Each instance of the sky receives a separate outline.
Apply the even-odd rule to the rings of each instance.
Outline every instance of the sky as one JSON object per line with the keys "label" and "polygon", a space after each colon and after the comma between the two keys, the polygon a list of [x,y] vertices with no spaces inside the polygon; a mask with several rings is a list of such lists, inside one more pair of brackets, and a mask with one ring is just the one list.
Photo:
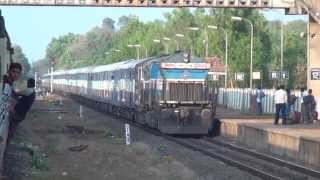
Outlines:
{"label": "sky", "polygon": [[[163,13],[172,11],[172,9],[166,8],[110,8],[78,7],[44,7],[4,6],[0,6],[1,11],[6,23],[6,27],[11,39],[12,43],[20,45],[30,62],[38,60],[44,57],[46,47],[53,37],[57,37],[71,32],[77,34],[81,34],[86,32],[96,26],[100,26],[104,17],[109,17],[116,21],[120,17],[124,15],[135,15],[139,17],[139,19],[145,22],[157,19],[164,19]],[[302,19],[306,20],[306,16],[285,16],[283,10],[268,10],[266,11],[261,11],[268,20],[280,20],[289,21],[298,19]]]}

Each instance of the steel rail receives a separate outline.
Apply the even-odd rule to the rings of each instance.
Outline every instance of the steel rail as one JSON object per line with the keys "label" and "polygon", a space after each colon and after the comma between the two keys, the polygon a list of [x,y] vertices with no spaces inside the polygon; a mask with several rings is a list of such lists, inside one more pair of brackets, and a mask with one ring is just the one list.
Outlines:
{"label": "steel rail", "polygon": [[223,142],[221,140],[213,139],[205,137],[203,139],[211,143],[240,152],[247,155],[255,157],[262,160],[270,162],[279,166],[283,166],[288,168],[292,170],[294,170],[309,176],[315,177],[320,179],[320,171],[315,170],[310,168],[305,167],[298,164],[283,160],[266,154],[261,153],[242,147],[238,146],[234,144]]}
{"label": "steel rail", "polygon": [[[202,148],[197,143],[197,145],[189,139],[178,138],[172,136],[166,135],[157,130],[153,128],[148,127],[136,122],[132,121],[132,119],[117,116],[113,114],[110,114],[104,111],[98,110],[96,110],[114,117],[118,118],[120,121],[128,123],[133,126],[153,135],[161,137],[187,148],[201,153],[202,154],[211,158],[219,160],[231,166],[235,167],[252,175],[263,179],[270,180],[282,180],[282,178],[280,177],[275,176],[271,174],[245,164],[239,161],[235,160],[232,159],[220,154],[209,151],[207,148]],[[83,104],[91,108],[89,104]],[[81,101],[78,101],[77,98],[75,100],[82,104]],[[87,100],[92,101],[94,100],[87,99]],[[82,98],[84,97],[79,97]]]}

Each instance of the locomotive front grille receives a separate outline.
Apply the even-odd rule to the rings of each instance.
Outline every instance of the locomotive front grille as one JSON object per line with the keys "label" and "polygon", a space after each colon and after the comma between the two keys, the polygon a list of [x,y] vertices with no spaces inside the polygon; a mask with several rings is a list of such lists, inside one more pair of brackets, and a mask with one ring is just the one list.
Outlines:
{"label": "locomotive front grille", "polygon": [[190,82],[184,83],[178,82],[180,83],[167,83],[169,84],[168,91],[169,89],[168,95],[166,99],[166,101],[178,102],[182,103],[184,102],[188,103],[192,103],[196,102],[205,101],[205,91],[204,87],[202,83],[198,83]]}

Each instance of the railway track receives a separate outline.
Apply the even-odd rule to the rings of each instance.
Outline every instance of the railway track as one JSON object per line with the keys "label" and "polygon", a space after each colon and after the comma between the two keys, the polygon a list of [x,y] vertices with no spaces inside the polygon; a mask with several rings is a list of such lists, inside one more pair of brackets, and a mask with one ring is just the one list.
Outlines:
{"label": "railway track", "polygon": [[262,179],[271,180],[311,180],[320,178],[320,172],[289,162],[285,161],[263,154],[259,153],[237,146],[206,137],[202,138],[181,138],[165,135],[154,129],[149,128],[139,124],[130,122],[132,126],[133,125],[156,136],[160,136],[168,140],[176,143],[182,146],[192,150],[197,151],[211,158],[219,160],[224,163],[242,170]]}
{"label": "railway track", "polygon": [[320,171],[315,170],[304,166],[277,158],[272,156],[254,151],[237,145],[227,142],[220,140],[209,138],[205,137],[204,140],[211,143],[242,153],[256,158],[262,160],[270,162],[276,164],[280,166],[285,167],[294,171],[302,173],[314,178],[319,179],[320,179]]}
{"label": "railway track", "polygon": [[[320,179],[320,172],[315,170],[310,169],[296,164],[285,161],[263,154],[259,153],[234,145],[226,143],[210,138],[205,137],[201,138],[185,138],[170,136],[163,134],[157,130],[150,128],[138,123],[134,122],[130,119],[126,119],[121,117],[115,117],[124,123],[128,123],[142,130],[154,135],[163,137],[168,140],[176,143],[182,146],[192,150],[197,151],[209,157],[220,161],[231,166],[237,167],[238,169],[242,170],[262,179],[273,180],[307,180]],[[100,110],[100,112],[110,115],[110,114]]]}

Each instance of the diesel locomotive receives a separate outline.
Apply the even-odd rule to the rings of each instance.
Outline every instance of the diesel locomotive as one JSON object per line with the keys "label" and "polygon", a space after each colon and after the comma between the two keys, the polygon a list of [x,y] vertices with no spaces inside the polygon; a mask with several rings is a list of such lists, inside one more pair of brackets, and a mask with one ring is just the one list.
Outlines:
{"label": "diesel locomotive", "polygon": [[164,133],[169,134],[207,134],[209,128],[215,112],[215,94],[216,90],[210,83],[208,79],[208,72],[210,68],[210,64],[204,63],[202,58],[192,57],[181,52],[173,54],[147,58],[138,60],[132,59],[111,64],[67,70],[56,71],[51,74],[47,74],[42,77],[42,84],[46,89],[50,89],[51,77],[52,79],[53,91],[67,94],[82,100],[97,109],[123,117],[131,119],[137,122],[159,130]]}

